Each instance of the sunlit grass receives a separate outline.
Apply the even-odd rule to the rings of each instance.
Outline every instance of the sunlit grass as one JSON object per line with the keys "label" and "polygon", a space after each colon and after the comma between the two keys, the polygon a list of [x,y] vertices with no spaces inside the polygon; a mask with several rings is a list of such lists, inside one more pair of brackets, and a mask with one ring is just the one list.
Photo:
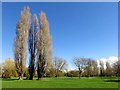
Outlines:
{"label": "sunlit grass", "polygon": [[83,77],[80,79],[78,79],[78,77],[60,77],[56,78],[43,78],[43,79],[38,81],[38,79],[37,81],[35,77],[34,80],[24,80],[20,81],[15,78],[7,79],[3,79],[3,80],[2,84],[3,88],[118,88],[118,82],[119,82],[117,78],[107,78],[93,77],[89,78]]}

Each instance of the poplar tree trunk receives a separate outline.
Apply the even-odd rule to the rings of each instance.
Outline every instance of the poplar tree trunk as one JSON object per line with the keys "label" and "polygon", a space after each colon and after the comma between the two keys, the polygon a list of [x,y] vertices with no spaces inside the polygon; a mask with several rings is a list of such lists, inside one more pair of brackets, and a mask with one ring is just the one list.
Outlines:
{"label": "poplar tree trunk", "polygon": [[18,80],[23,80],[23,74],[21,73],[20,72]]}
{"label": "poplar tree trunk", "polygon": [[38,80],[41,80],[42,78],[42,74],[39,74],[38,76]]}

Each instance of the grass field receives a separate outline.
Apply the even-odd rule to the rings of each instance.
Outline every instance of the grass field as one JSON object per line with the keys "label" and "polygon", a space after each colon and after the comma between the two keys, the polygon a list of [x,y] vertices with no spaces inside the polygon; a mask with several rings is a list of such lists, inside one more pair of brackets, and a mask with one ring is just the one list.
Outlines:
{"label": "grass field", "polygon": [[34,78],[34,80],[24,80],[20,81],[14,78],[10,79],[3,79],[2,82],[2,88],[118,88],[118,82],[119,82],[117,78],[103,78],[95,77],[89,78],[83,77],[80,79],[79,79],[76,77],[61,77],[57,78],[43,78],[43,79],[39,81]]}

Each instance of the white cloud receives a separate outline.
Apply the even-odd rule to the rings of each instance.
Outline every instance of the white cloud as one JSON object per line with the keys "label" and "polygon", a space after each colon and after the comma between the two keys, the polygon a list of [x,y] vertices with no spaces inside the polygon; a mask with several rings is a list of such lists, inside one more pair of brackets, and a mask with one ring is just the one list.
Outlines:
{"label": "white cloud", "polygon": [[118,61],[118,57],[114,56],[111,56],[107,58],[102,58],[98,60],[97,59],[98,65],[98,67],[101,60],[104,64],[104,68],[106,68],[106,62],[107,62],[111,63],[109,64],[112,65],[116,62]]}
{"label": "white cloud", "polygon": [[107,61],[111,63],[114,63],[118,61],[118,57],[112,56],[110,57],[109,57]]}
{"label": "white cloud", "polygon": [[69,66],[68,69],[68,71],[75,70],[79,69],[77,67],[72,65],[73,66]]}

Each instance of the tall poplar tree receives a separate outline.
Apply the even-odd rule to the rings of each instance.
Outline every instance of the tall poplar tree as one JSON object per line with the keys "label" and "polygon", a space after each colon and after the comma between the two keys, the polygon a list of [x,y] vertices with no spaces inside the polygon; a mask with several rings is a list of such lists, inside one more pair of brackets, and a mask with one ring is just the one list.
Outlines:
{"label": "tall poplar tree", "polygon": [[51,39],[50,35],[49,24],[47,20],[46,15],[44,12],[41,12],[40,15],[40,27],[39,42],[39,48],[38,52],[39,50],[38,61],[38,71],[37,69],[38,75],[38,80],[42,78],[46,71],[46,70],[50,70],[49,69],[52,64],[51,65],[52,60],[51,62],[52,58],[52,52]]}
{"label": "tall poplar tree", "polygon": [[38,19],[36,14],[34,14],[34,22],[33,23],[35,24],[31,24],[31,27],[29,31],[28,42],[30,56],[29,65],[29,76],[30,74],[29,80],[33,80],[33,77],[35,69],[35,61],[37,57],[37,53],[38,39],[38,28],[39,30],[38,25]]}
{"label": "tall poplar tree", "polygon": [[28,34],[28,31],[30,27],[30,16],[31,16],[29,7],[24,7],[23,11],[21,13],[20,18],[16,26],[16,37],[14,39],[14,55],[16,70],[17,71],[19,78],[19,80],[23,80],[22,79],[24,73],[24,69],[26,61],[27,52],[26,51],[26,42]]}

